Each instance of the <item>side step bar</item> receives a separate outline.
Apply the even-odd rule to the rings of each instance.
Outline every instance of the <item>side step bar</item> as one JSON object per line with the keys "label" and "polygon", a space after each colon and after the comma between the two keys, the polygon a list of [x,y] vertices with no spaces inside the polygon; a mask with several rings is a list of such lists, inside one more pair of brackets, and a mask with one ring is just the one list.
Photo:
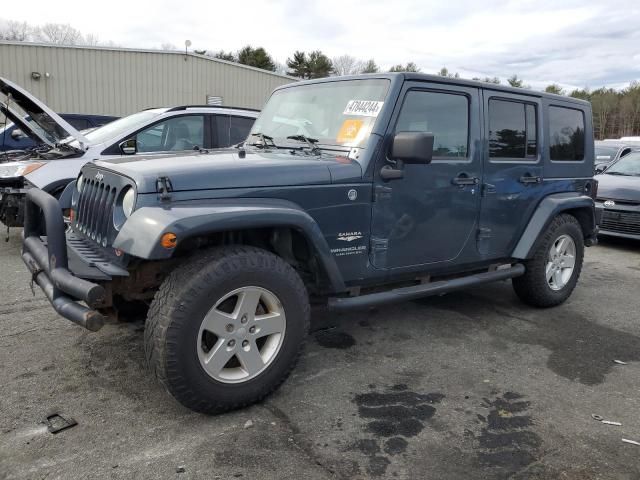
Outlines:
{"label": "side step bar", "polygon": [[343,310],[365,308],[384,304],[411,300],[431,296],[443,294],[473,286],[517,277],[525,274],[525,267],[521,264],[516,264],[508,268],[500,269],[459,278],[400,288],[392,290],[352,297],[335,297],[329,298],[328,307],[333,310]]}

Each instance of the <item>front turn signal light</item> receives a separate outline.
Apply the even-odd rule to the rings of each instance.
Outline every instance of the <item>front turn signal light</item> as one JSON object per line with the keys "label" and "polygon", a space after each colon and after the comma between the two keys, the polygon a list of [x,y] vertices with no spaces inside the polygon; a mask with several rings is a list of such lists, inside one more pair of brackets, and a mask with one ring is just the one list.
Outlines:
{"label": "front turn signal light", "polygon": [[43,166],[47,163],[45,162],[29,162],[29,163],[19,168],[17,172],[18,175],[23,177]]}
{"label": "front turn signal light", "polygon": [[177,244],[177,238],[176,234],[169,232],[164,234],[163,234],[161,238],[161,244],[163,248],[170,249],[175,248]]}

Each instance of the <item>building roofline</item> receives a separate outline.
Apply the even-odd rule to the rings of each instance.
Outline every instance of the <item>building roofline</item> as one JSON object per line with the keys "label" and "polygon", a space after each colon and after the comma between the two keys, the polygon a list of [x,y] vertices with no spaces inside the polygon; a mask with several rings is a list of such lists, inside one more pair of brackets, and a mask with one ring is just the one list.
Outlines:
{"label": "building roofline", "polygon": [[186,52],[178,50],[143,49],[139,48],[135,48],[108,46],[76,45],[64,45],[33,42],[27,42],[0,40],[0,46],[7,45],[29,47],[37,47],[58,48],[105,51],[114,51],[134,53],[140,53],[163,54],[188,56],[198,58],[239,68],[255,71],[261,73],[295,81],[299,80],[298,78],[242,64],[204,55],[200,55],[192,52]]}

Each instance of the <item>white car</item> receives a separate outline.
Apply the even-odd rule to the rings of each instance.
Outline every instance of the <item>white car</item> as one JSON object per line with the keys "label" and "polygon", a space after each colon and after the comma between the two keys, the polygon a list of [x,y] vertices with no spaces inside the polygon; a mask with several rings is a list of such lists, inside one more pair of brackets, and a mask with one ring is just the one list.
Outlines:
{"label": "white car", "polygon": [[35,186],[59,198],[67,184],[76,178],[82,166],[89,161],[113,157],[158,154],[173,154],[177,152],[229,147],[242,141],[247,137],[259,111],[250,109],[215,106],[180,106],[148,109],[114,121],[101,127],[81,133],[39,100],[13,82],[0,77],[0,94],[5,97],[0,103],[0,112],[34,140],[38,146],[25,150],[0,152],[0,221],[8,227],[22,225],[25,190]]}

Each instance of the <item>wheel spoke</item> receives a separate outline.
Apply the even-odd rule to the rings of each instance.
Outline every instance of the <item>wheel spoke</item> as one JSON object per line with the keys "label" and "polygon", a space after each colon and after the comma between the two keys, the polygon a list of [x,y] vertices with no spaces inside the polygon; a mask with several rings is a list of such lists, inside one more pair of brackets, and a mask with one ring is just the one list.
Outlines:
{"label": "wheel spoke", "polygon": [[237,356],[243,368],[247,373],[247,374],[252,375],[260,370],[264,367],[264,363],[255,342],[251,341],[248,349],[243,348],[239,348],[237,352]]}
{"label": "wheel spoke", "polygon": [[254,289],[246,289],[239,293],[237,302],[234,314],[235,318],[241,318],[243,315],[247,315],[250,320],[254,318],[261,296],[261,292]]}
{"label": "wheel spoke", "polygon": [[203,362],[204,368],[212,375],[218,375],[235,353],[234,349],[228,349],[226,339],[220,338],[212,348],[206,355]]}
{"label": "wheel spoke", "polygon": [[552,278],[554,271],[552,262],[548,262],[546,266],[546,278],[548,282],[550,282]]}
{"label": "wheel spoke", "polygon": [[564,285],[564,283],[562,275],[562,269],[558,269],[554,271],[553,277],[556,288],[561,289]]}
{"label": "wheel spoke", "polygon": [[232,316],[214,308],[212,308],[207,314],[203,322],[203,329],[209,331],[221,338],[225,333],[225,326],[234,320]]}
{"label": "wheel spoke", "polygon": [[566,237],[562,237],[558,242],[556,246],[556,250],[558,254],[564,254],[566,251],[568,242]]}
{"label": "wheel spoke", "polygon": [[574,268],[575,264],[575,257],[572,255],[567,255],[569,254],[561,256],[564,263],[563,263],[562,267],[565,268]]}
{"label": "wheel spoke", "polygon": [[277,312],[258,316],[255,317],[255,327],[258,329],[256,333],[256,338],[258,338],[277,333],[283,333],[285,326],[285,321],[284,316]]}

